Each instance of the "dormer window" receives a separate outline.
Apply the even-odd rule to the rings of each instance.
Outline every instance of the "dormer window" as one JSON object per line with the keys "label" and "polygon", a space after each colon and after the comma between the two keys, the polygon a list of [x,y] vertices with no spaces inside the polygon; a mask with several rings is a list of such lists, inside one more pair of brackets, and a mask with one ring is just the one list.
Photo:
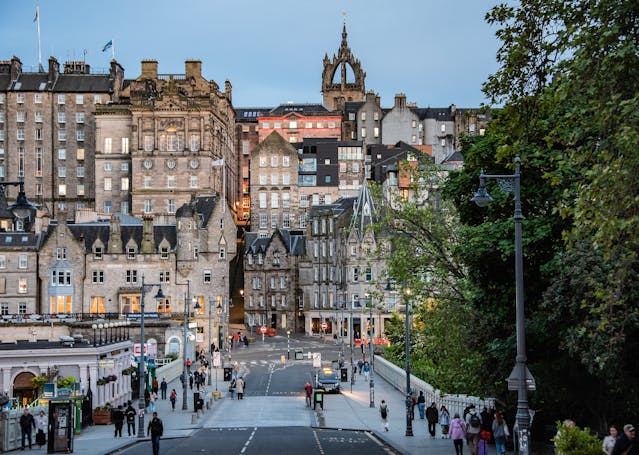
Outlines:
{"label": "dormer window", "polygon": [[161,247],[160,250],[160,255],[161,259],[166,260],[169,258],[169,251],[168,247]]}
{"label": "dormer window", "polygon": [[263,257],[261,253],[259,254],[258,255],[258,264],[261,265],[263,264]]}
{"label": "dormer window", "polygon": [[278,252],[274,252],[273,259],[273,265],[278,266],[280,265],[280,253]]}
{"label": "dormer window", "polygon": [[223,246],[221,246],[219,250],[219,257],[220,259],[224,259],[226,258],[226,254],[225,247]]}
{"label": "dormer window", "polygon": [[101,260],[103,257],[103,248],[101,247],[95,247],[94,250],[94,259],[99,260]]}
{"label": "dormer window", "polygon": [[136,257],[136,248],[132,247],[128,247],[127,250],[127,259],[135,259]]}
{"label": "dormer window", "polygon": [[248,263],[249,265],[253,265],[253,255],[251,254],[249,254],[247,258]]}

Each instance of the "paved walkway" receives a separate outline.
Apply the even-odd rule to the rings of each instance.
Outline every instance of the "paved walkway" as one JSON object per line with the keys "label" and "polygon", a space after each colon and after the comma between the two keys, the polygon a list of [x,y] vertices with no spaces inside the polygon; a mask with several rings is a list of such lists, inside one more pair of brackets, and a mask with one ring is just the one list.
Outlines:
{"label": "paved walkway", "polygon": [[[406,418],[403,394],[379,377],[375,376],[375,408],[370,408],[370,388],[363,375],[357,375],[352,393],[350,383],[342,383],[342,394],[325,394],[324,410],[317,408],[315,412],[305,406],[303,397],[248,397],[242,402],[226,398],[226,384],[222,380],[222,370],[218,369],[218,389],[223,391],[221,400],[212,401],[212,408],[195,419],[192,411],[182,411],[182,391],[179,378],[169,383],[169,391],[174,387],[178,393],[176,410],[172,412],[169,400],[159,400],[156,409],[164,423],[165,433],[164,438],[185,438],[201,427],[253,426],[278,424],[282,426],[303,424],[326,428],[368,430],[403,454],[418,454],[441,455],[454,453],[452,440],[441,438],[439,425],[435,440],[429,437],[425,420],[420,420],[418,414],[413,422],[413,437],[405,436]],[[83,455],[109,454],[139,442],[136,436],[126,437],[126,423],[123,438],[113,438],[114,425],[98,425],[86,428],[81,434],[75,437],[73,453]],[[283,420],[248,411],[255,410],[258,401],[270,402],[270,406],[278,409],[277,413]],[[382,399],[388,403],[390,428],[388,432],[383,429],[378,407]],[[232,414],[239,411],[238,404],[248,407],[241,413],[242,419],[231,419]],[[188,405],[192,410],[192,392],[189,388]],[[489,446],[489,454],[495,454],[494,446]],[[150,414],[145,415],[145,425],[148,425]],[[212,386],[206,389],[215,390],[215,377]],[[273,407],[275,400],[282,406]],[[466,445],[463,453],[470,453]]]}

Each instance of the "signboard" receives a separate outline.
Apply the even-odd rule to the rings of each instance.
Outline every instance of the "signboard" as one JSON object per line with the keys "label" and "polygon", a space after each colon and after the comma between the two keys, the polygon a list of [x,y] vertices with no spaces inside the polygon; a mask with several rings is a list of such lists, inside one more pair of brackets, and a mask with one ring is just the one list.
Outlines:
{"label": "signboard", "polygon": [[[98,367],[101,368],[114,368],[115,366],[115,360],[113,359],[102,359],[98,361]],[[138,350],[138,354],[139,356],[139,352]]]}
{"label": "signboard", "polygon": [[261,326],[259,330],[261,332],[259,333],[265,334],[267,332],[267,328],[264,324],[263,326]]}
{"label": "signboard", "polygon": [[313,353],[312,354],[313,364],[312,364],[314,368],[320,368],[321,366],[321,353],[319,352],[315,352]]}
{"label": "signboard", "polygon": [[43,386],[43,390],[42,397],[45,398],[53,398],[56,394],[56,384],[54,383],[45,383]]}
{"label": "signboard", "polygon": [[214,352],[213,353],[213,366],[216,367],[216,368],[221,366],[221,353],[218,351]]}
{"label": "signboard", "polygon": [[[144,318],[146,319],[153,318],[158,319],[161,315],[157,312],[146,312],[145,310],[144,314]],[[125,316],[128,319],[140,319],[141,314],[139,313],[126,313]]]}
{"label": "signboard", "polygon": [[323,322],[321,326],[323,330],[326,330],[328,328],[328,324],[325,322]]}
{"label": "signboard", "polygon": [[[157,358],[157,343],[145,343],[144,354],[145,358]],[[134,356],[139,357],[141,352],[140,343],[134,343]]]}

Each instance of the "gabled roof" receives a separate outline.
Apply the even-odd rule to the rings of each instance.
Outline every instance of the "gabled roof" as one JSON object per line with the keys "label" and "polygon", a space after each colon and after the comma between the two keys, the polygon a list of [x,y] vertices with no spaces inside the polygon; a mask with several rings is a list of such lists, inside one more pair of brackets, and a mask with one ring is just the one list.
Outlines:
{"label": "gabled roof", "polygon": [[60,74],[55,83],[53,89],[54,92],[108,92],[112,90],[113,82],[109,75],[83,74]]}
{"label": "gabled roof", "polygon": [[357,113],[361,107],[366,103],[364,102],[346,102],[344,108],[344,112],[347,113]]}
{"label": "gabled roof", "polygon": [[[94,222],[92,223],[80,223],[67,225],[76,240],[83,241],[84,243],[85,252],[89,253],[93,251],[93,244],[99,239],[106,249],[108,249],[110,234],[110,222]],[[157,247],[162,241],[166,239],[170,246],[170,250],[174,250],[177,242],[176,225],[153,225],[153,231],[154,243]],[[143,226],[141,223],[129,224],[125,224],[125,220],[121,220],[121,225],[120,229],[121,233],[122,245],[126,246],[129,241],[133,240],[138,247],[141,246],[143,234]]]}
{"label": "gabled roof", "polygon": [[356,230],[360,240],[362,240],[366,231],[376,220],[377,213],[374,202],[370,194],[366,178],[364,178],[361,186],[360,193],[355,203],[351,223],[351,229]]}
{"label": "gabled roof", "polygon": [[257,232],[248,232],[245,236],[245,249],[244,254],[265,254],[268,248],[275,237],[280,237],[285,247],[288,254],[297,256],[306,254],[306,240],[304,231],[296,230],[278,229],[272,233],[270,237],[261,237]]}

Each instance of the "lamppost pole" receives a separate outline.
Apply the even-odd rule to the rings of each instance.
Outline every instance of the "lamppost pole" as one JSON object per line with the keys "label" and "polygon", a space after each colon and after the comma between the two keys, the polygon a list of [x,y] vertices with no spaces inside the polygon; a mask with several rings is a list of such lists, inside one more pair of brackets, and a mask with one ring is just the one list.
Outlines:
{"label": "lamppost pole", "polygon": [[139,418],[138,423],[138,439],[143,439],[145,436],[144,422],[145,402],[145,389],[146,385],[145,370],[145,339],[144,328],[145,298],[146,288],[149,287],[158,286],[159,288],[157,295],[155,297],[156,300],[163,300],[164,296],[160,283],[145,283],[144,275],[142,275],[141,284],[140,320],[140,358],[138,362],[139,394],[138,406],[139,410],[138,413]]}
{"label": "lamppost pole", "polygon": [[355,378],[354,369],[354,345],[353,322],[353,311],[352,304],[350,308],[349,321],[349,331],[350,355],[351,377],[350,383],[351,389],[352,394]]}
{"label": "lamppost pole", "polygon": [[[211,313],[213,304],[213,300],[209,298],[208,319],[208,353],[209,351],[208,359],[208,385],[211,386],[212,384],[211,374],[212,372],[212,362],[213,356],[211,340],[211,333],[212,329],[211,324]],[[217,380],[217,374],[216,376],[216,382]],[[217,391],[217,386],[216,389]]]}
{"label": "lamppost pole", "polygon": [[370,295],[369,306],[369,350],[370,370],[369,393],[370,397],[370,401],[369,405],[372,409],[375,407],[374,398],[374,347],[373,338],[374,334],[373,309],[373,297],[374,296]]}
{"label": "lamppost pole", "polygon": [[[188,316],[190,312],[190,280],[187,280],[187,293],[185,298],[184,311],[183,336],[183,373],[182,375],[183,379],[182,383],[183,387],[183,395],[182,410],[188,410],[187,397],[188,370],[187,363],[187,332]],[[194,306],[195,309],[199,309],[199,303]]]}
{"label": "lamppost pole", "polygon": [[511,175],[492,175],[484,174],[482,169],[480,176],[480,186],[472,200],[480,207],[486,207],[492,200],[485,187],[485,179],[491,179],[496,180],[502,190],[514,194],[515,257],[516,305],[516,331],[517,349],[516,362],[518,398],[516,420],[518,427],[519,452],[523,455],[529,455],[529,435],[530,415],[527,396],[527,382],[525,325],[524,302],[523,261],[522,223],[523,217],[521,206],[520,184],[521,180],[520,165],[520,159],[517,155],[515,159],[515,173]]}
{"label": "lamppost pole", "polygon": [[405,436],[413,436],[412,420],[411,412],[412,408],[411,385],[410,349],[410,320],[409,303],[410,289],[406,289],[405,294],[406,294],[405,303],[405,343],[406,367],[405,365],[406,373],[406,429]]}
{"label": "lamppost pole", "polygon": [[287,335],[287,360],[290,360],[290,333],[291,333],[290,329],[286,331]]}

